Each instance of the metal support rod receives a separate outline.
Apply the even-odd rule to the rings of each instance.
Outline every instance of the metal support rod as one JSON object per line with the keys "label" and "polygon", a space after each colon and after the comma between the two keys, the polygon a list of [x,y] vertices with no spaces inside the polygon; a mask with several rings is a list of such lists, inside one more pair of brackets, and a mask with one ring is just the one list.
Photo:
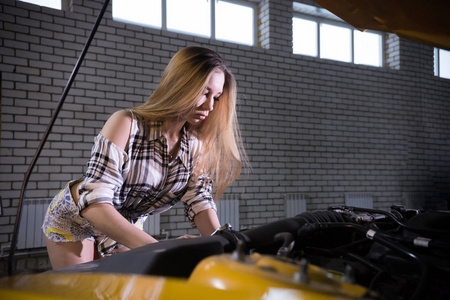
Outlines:
{"label": "metal support rod", "polygon": [[21,191],[15,223],[9,256],[8,267],[8,274],[11,276],[14,272],[14,258],[21,215],[21,210],[26,189],[29,179],[36,163],[54,124],[62,107],[74,80],[83,61],[89,47],[97,30],[105,12],[109,4],[110,0],[105,0],[102,8],[99,13],[82,51],[66,85],[61,96],[57,107],[54,112],[51,120],[29,167],[24,179]]}

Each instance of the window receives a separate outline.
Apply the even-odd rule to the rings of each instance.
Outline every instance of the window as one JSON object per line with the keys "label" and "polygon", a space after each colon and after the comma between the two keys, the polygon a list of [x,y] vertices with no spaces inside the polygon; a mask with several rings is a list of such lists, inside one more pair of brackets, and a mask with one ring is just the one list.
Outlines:
{"label": "window", "polygon": [[55,9],[61,10],[62,8],[62,0],[19,0],[21,1],[38,5],[48,7]]}
{"label": "window", "polygon": [[382,40],[382,34],[375,32],[361,32],[355,29],[328,11],[322,8],[294,2],[294,9],[295,15],[293,19],[293,53],[358,64],[362,64],[379,67],[383,65],[382,53],[383,49]]}
{"label": "window", "polygon": [[438,76],[444,78],[450,79],[450,51],[445,50],[436,48],[434,50],[434,61],[435,65],[434,70],[435,76]]}
{"label": "window", "polygon": [[347,62],[352,62],[351,43],[351,30],[348,28],[321,23],[320,26],[320,58],[330,59]]}
{"label": "window", "polygon": [[113,19],[117,21],[158,28],[226,41],[249,45],[254,45],[255,39],[255,23],[256,3],[239,0],[166,0],[113,0]]}
{"label": "window", "polygon": [[211,37],[211,10],[209,1],[201,0],[166,0],[167,4],[167,29],[169,30],[194,34],[207,37]]}
{"label": "window", "polygon": [[362,32],[358,30],[353,30],[354,38],[354,63],[382,67],[382,35],[377,33],[366,32]]}
{"label": "window", "polygon": [[253,7],[225,1],[217,1],[215,8],[216,13],[215,18],[216,38],[219,40],[235,42],[248,45],[254,45],[254,15],[255,11]]}
{"label": "window", "polygon": [[113,0],[112,11],[113,16],[114,20],[144,26],[154,27],[161,28],[162,23],[161,4],[161,0]]}
{"label": "window", "polygon": [[293,52],[310,56],[318,56],[318,36],[317,23],[314,21],[303,19],[297,18],[293,18],[293,32],[295,32],[293,43]]}

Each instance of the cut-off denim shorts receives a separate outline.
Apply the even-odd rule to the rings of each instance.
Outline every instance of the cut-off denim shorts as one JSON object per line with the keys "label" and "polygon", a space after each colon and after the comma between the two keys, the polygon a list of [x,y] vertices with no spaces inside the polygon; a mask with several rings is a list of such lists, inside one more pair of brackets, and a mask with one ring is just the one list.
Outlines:
{"label": "cut-off denim shorts", "polygon": [[[106,255],[115,249],[122,247],[122,246],[99,231],[95,229],[93,225],[80,215],[80,212],[72,196],[70,189],[74,184],[79,183],[81,179],[68,182],[64,188],[55,196],[49,206],[45,216],[42,228],[44,233],[48,239],[54,242],[77,242],[85,240],[90,240],[97,243],[97,247],[100,255]],[[143,231],[143,223],[147,217],[142,217],[131,223]]]}
{"label": "cut-off denim shorts", "polygon": [[54,242],[77,242],[87,239],[95,241],[95,237],[103,236],[101,232],[97,231],[87,220],[80,215],[79,209],[75,203],[70,190],[71,186],[76,183],[80,182],[80,180],[73,180],[66,184],[66,185],[53,199],[49,206],[45,216],[42,228],[48,239]]}

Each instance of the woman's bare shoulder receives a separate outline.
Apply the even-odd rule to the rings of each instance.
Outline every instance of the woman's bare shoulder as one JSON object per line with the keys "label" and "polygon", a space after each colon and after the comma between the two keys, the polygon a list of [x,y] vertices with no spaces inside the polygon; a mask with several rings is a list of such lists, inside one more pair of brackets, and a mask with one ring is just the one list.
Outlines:
{"label": "woman's bare shoulder", "polygon": [[102,128],[101,133],[104,137],[118,146],[122,149],[126,150],[129,140],[132,122],[132,116],[130,112],[125,110],[120,110],[111,115]]}

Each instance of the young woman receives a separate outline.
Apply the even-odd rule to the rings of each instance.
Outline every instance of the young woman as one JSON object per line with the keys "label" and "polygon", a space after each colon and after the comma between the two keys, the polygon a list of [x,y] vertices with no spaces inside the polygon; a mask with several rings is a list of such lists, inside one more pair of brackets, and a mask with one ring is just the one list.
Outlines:
{"label": "young woman", "polygon": [[213,194],[219,199],[226,187],[237,178],[240,173],[243,154],[236,115],[236,82],[222,58],[214,51],[199,47],[188,47],[177,52],[168,65],[157,88],[145,104],[135,108],[116,112],[107,121],[95,141],[84,178],[70,182],[55,197],[50,205],[43,225],[50,260],[54,269],[94,260],[97,249],[101,255],[140,247],[158,241],[141,229],[147,215],[166,211],[179,201],[185,204],[185,214],[191,223],[203,235],[209,235],[220,226],[217,215]]}

